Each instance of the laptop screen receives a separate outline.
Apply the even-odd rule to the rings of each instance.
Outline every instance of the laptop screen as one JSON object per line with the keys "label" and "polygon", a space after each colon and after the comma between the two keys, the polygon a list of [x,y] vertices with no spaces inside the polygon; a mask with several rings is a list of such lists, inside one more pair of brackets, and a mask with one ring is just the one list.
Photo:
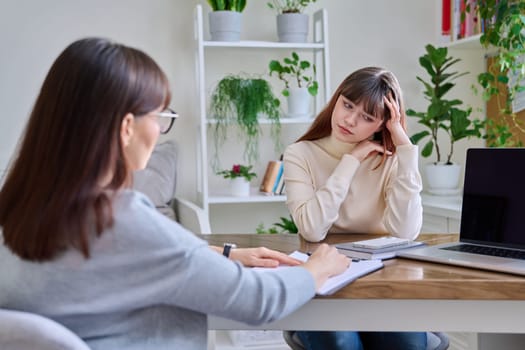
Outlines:
{"label": "laptop screen", "polygon": [[461,242],[488,244],[496,246],[525,249],[525,148],[482,148],[467,150],[460,233]]}

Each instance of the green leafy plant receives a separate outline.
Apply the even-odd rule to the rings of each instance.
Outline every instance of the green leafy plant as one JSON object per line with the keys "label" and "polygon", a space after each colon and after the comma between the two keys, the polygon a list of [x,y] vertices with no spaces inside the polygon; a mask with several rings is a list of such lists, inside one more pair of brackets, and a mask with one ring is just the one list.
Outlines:
{"label": "green leafy plant", "polygon": [[449,100],[444,97],[455,85],[454,80],[468,73],[450,72],[451,67],[461,60],[448,56],[447,48],[436,48],[429,44],[426,48],[426,53],[419,58],[419,62],[429,75],[430,81],[428,82],[419,77],[416,78],[425,86],[425,98],[430,102],[426,112],[417,112],[411,109],[406,110],[406,114],[420,119],[417,122],[429,129],[416,133],[411,137],[411,141],[416,144],[424,139],[428,139],[421,152],[423,157],[429,157],[435,148],[436,154],[436,163],[440,163],[442,159],[441,150],[438,140],[439,129],[443,131],[448,135],[450,144],[449,151],[446,157],[445,164],[452,164],[451,159],[454,149],[454,143],[464,138],[475,137],[482,137],[481,131],[484,126],[484,122],[478,119],[469,119],[472,109],[461,109],[462,101],[458,99]]}
{"label": "green leafy plant", "polygon": [[207,0],[208,3],[211,7],[213,11],[231,11],[242,12],[244,9],[246,5],[246,0]]}
{"label": "green leafy plant", "polygon": [[275,11],[279,14],[290,13],[302,13],[307,6],[311,3],[317,2],[315,0],[273,0],[267,3],[268,7]]}
{"label": "green leafy plant", "polygon": [[268,233],[272,234],[283,233],[298,233],[298,229],[294,222],[292,217],[290,215],[289,219],[285,217],[280,217],[280,222],[274,223],[273,226],[267,229],[263,226],[265,225],[261,223],[257,226],[256,231],[259,234]]}
{"label": "green leafy plant", "polygon": [[[495,136],[487,138],[487,146],[520,146],[517,135],[512,135],[511,129],[518,133],[525,134],[525,128],[524,121],[519,119],[512,109],[512,105],[518,93],[525,91],[525,2],[521,0],[485,0],[476,2],[475,7],[480,19],[484,24],[484,32],[480,37],[480,42],[483,47],[497,50],[497,56],[493,59],[486,72],[479,74],[477,80],[482,89],[483,99],[487,101],[492,98],[496,98],[499,112],[499,116],[492,116],[496,121],[487,125],[487,134]],[[471,11],[470,4],[466,3],[466,11]],[[508,131],[503,135],[497,135],[503,131]]]}
{"label": "green leafy plant", "polygon": [[239,164],[234,164],[231,169],[228,169],[217,172],[217,175],[221,175],[226,179],[231,179],[235,178],[242,177],[248,181],[250,181],[258,175],[256,173],[252,171],[252,167],[251,165],[247,166]]}
{"label": "green leafy plant", "polygon": [[[271,77],[274,72],[280,80],[284,82],[285,87],[282,93],[285,96],[289,96],[290,85],[293,84],[300,88],[302,87],[306,87],[311,96],[316,96],[318,92],[318,83],[314,78],[316,71],[316,66],[305,60],[301,60],[299,56],[296,52],[292,52],[290,57],[284,58],[282,62],[275,60],[271,60],[269,64],[269,73]],[[306,73],[311,69],[311,75]]]}
{"label": "green leafy plant", "polygon": [[215,120],[215,169],[219,168],[218,151],[226,140],[228,126],[235,125],[239,128],[241,137],[245,139],[244,159],[249,163],[253,163],[259,159],[258,145],[259,137],[262,132],[259,123],[258,117],[266,116],[271,121],[271,135],[274,140],[276,151],[280,152],[280,102],[275,96],[268,82],[264,79],[243,77],[236,75],[228,75],[219,81],[212,94],[210,105],[211,115]]}
{"label": "green leafy plant", "polygon": [[489,147],[522,147],[523,143],[519,140],[516,140],[511,130],[509,125],[505,124],[507,120],[500,121],[497,123],[491,119],[486,120],[486,133],[485,138]]}

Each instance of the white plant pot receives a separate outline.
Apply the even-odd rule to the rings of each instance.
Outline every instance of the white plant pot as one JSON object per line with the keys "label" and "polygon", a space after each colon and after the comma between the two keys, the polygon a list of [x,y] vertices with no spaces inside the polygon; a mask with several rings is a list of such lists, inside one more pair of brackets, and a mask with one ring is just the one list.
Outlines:
{"label": "white plant pot", "polygon": [[249,196],[250,194],[250,182],[245,179],[246,178],[241,177],[237,177],[230,180],[230,185],[231,195],[234,196],[240,197]]}
{"label": "white plant pot", "polygon": [[209,28],[211,36],[211,41],[239,41],[242,24],[242,13],[235,11],[213,11],[209,13]]}
{"label": "white plant pot", "polygon": [[288,116],[292,118],[297,118],[309,116],[309,113],[311,97],[306,87],[299,88],[295,87],[289,88],[289,95],[287,99],[288,107]]}
{"label": "white plant pot", "polygon": [[458,190],[461,167],[457,164],[452,164],[448,165],[441,163],[438,164],[430,163],[425,165],[424,169],[430,193],[437,194],[455,194]]}
{"label": "white plant pot", "polygon": [[303,43],[307,41],[309,22],[309,16],[305,14],[294,13],[278,14],[277,17],[277,29],[278,37],[280,42],[288,42]]}

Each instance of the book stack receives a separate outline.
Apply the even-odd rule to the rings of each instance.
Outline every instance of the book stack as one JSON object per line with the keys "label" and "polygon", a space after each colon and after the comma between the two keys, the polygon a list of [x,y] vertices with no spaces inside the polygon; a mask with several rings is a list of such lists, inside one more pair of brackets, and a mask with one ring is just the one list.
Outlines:
{"label": "book stack", "polygon": [[284,185],[283,166],[283,162],[280,160],[273,160],[268,162],[268,164],[260,186],[260,192],[270,195],[279,195],[284,193],[285,183]]}
{"label": "book stack", "polygon": [[394,237],[383,237],[379,238],[362,241],[342,243],[336,244],[336,248],[342,253],[355,259],[376,259],[381,260],[395,258],[398,251],[420,246],[424,244],[423,242]]}
{"label": "book stack", "polygon": [[443,0],[442,19],[442,35],[447,33],[452,36],[452,40],[456,40],[465,38],[482,33],[484,30],[484,23],[480,20],[476,0],[452,0],[452,4],[449,0]]}

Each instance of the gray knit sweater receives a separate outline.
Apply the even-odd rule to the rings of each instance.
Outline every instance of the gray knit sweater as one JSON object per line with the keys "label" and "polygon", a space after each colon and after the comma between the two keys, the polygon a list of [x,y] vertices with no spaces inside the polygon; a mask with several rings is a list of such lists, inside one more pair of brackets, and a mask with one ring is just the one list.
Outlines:
{"label": "gray knit sweater", "polygon": [[315,293],[314,279],[303,267],[292,267],[264,273],[245,268],[208,248],[207,243],[156,211],[150,201],[140,193],[126,190],[119,194],[114,203],[115,225],[91,243],[91,258],[86,260],[78,251],[71,249],[52,262],[38,263],[22,261],[0,243],[0,307],[30,311],[47,316],[63,324],[84,339],[92,349],[186,349],[205,349],[207,331],[206,314],[212,314],[252,324],[264,323],[283,317],[307,302]]}

